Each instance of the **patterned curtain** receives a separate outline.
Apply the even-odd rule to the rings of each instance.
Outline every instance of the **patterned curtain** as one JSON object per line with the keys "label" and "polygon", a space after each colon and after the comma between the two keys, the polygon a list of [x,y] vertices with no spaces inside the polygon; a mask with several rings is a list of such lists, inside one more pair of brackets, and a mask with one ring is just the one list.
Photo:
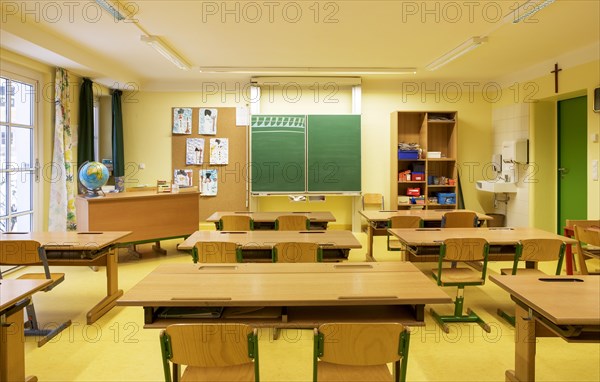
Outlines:
{"label": "patterned curtain", "polygon": [[73,142],[77,141],[75,130],[71,128],[69,101],[69,89],[68,71],[57,67],[55,83],[55,125],[52,172],[50,194],[49,231],[57,231],[76,230],[75,200],[77,185],[76,170],[73,166]]}

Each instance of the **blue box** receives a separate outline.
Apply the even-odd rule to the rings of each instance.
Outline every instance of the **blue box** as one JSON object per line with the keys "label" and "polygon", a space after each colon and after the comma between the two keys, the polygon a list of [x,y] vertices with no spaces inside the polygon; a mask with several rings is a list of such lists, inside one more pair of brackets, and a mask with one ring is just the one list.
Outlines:
{"label": "blue box", "polygon": [[456,204],[456,194],[454,193],[439,193],[437,194],[438,200],[438,204],[447,204],[445,205],[452,204]]}
{"label": "blue box", "polygon": [[414,150],[406,151],[399,150],[398,153],[398,159],[419,159],[419,152],[418,150]]}

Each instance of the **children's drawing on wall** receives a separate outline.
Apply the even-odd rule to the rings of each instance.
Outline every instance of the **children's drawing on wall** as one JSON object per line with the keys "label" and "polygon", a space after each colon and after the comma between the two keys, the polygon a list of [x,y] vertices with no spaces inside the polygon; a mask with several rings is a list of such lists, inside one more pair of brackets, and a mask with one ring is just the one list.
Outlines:
{"label": "children's drawing on wall", "polygon": [[220,165],[224,165],[228,164],[228,138],[210,138],[210,164]]}
{"label": "children's drawing on wall", "polygon": [[199,165],[203,163],[204,143],[204,138],[187,138],[186,143],[186,165]]}
{"label": "children's drawing on wall", "polygon": [[174,172],[174,183],[180,187],[191,187],[192,185],[193,170],[189,169],[176,169]]}
{"label": "children's drawing on wall", "polygon": [[172,134],[192,134],[192,108],[173,108],[173,123]]}
{"label": "children's drawing on wall", "polygon": [[200,170],[200,189],[203,196],[217,196],[217,169],[209,169],[207,170]]}
{"label": "children's drawing on wall", "polygon": [[218,110],[214,109],[200,108],[200,120],[199,133],[206,135],[217,135],[217,122]]}

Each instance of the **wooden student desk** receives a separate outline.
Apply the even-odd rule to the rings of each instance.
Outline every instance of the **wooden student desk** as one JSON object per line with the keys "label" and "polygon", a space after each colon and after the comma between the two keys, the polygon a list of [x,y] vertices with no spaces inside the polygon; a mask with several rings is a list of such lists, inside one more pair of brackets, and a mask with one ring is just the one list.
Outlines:
{"label": "wooden student desk", "polygon": [[[116,303],[121,306],[143,306],[146,327],[164,327],[175,322],[241,322],[261,327],[288,328],[312,328],[326,322],[401,322],[408,325],[424,325],[424,304],[451,303],[450,297],[412,264],[399,262],[395,263],[290,263],[196,264],[162,264],[127,292]],[[216,307],[226,307],[220,318],[202,319],[198,318],[162,317],[160,313],[167,307],[189,308]]]}
{"label": "wooden student desk", "polygon": [[[510,261],[514,260],[514,253],[516,244],[520,241],[527,239],[548,238],[559,239],[568,244],[575,244],[576,240],[535,228],[523,227],[512,228],[508,227],[493,227],[487,228],[483,227],[481,228],[434,228],[412,229],[389,229],[390,233],[397,238],[408,247],[410,261],[437,261],[439,257],[439,253],[438,248],[444,240],[451,238],[483,238],[487,240],[490,245],[490,250],[489,259],[499,261],[499,260]],[[432,250],[435,255],[432,255]]]}
{"label": "wooden student desk", "polygon": [[[559,336],[569,342],[600,342],[600,278],[596,276],[543,276],[545,280],[555,281],[543,281],[537,276],[490,275],[490,280],[511,294],[511,298],[516,302],[515,347],[515,370],[507,370],[505,376],[507,382],[535,380],[535,368],[536,338],[550,335]],[[592,365],[599,360],[591,360]],[[580,280],[583,282],[575,282],[570,280]]]}
{"label": "wooden student desk", "polygon": [[107,289],[106,296],[87,313],[87,323],[91,324],[107,312],[114,306],[116,301],[124,292],[118,288],[118,274],[117,255],[113,248],[131,232],[42,232],[20,233],[0,233],[0,240],[34,240],[38,242],[45,248],[49,265],[64,266],[106,266]]}
{"label": "wooden student desk", "polygon": [[309,242],[319,244],[323,246],[323,257],[326,259],[347,259],[349,254],[349,250],[361,248],[360,242],[356,238],[350,231],[336,230],[287,231],[257,230],[253,231],[196,231],[181,244],[179,246],[179,250],[192,250],[196,243],[200,241],[225,241],[240,244],[242,247],[243,258],[247,260],[251,259],[270,260],[272,247],[279,242]]}
{"label": "wooden student desk", "polygon": [[[386,211],[366,210],[358,212],[367,220],[367,225],[368,245],[366,255],[366,261],[375,261],[373,254],[373,236],[387,236],[387,225],[389,220],[394,216],[417,216],[422,219],[427,227],[439,227],[443,216],[446,212],[455,211],[457,210],[437,209],[429,210],[400,210]],[[490,216],[476,212],[480,222],[489,220],[493,220]],[[475,212],[470,210],[459,210],[457,211],[471,212]]]}
{"label": "wooden student desk", "polygon": [[107,193],[104,197],[86,198],[79,195],[76,199],[77,219],[78,229],[84,231],[90,230],[101,231],[131,231],[131,235],[127,239],[127,244],[139,244],[149,242],[157,242],[155,250],[165,253],[160,247],[160,240],[182,237],[186,237],[199,228],[199,192],[195,190],[187,190],[176,193],[158,193],[154,191],[139,191],[119,193]]}
{"label": "wooden student desk", "polygon": [[331,212],[252,212],[248,211],[226,212],[223,211],[219,212],[215,212],[207,218],[207,222],[214,222],[216,226],[223,215],[246,215],[251,217],[254,222],[254,230],[269,229],[271,230],[275,228],[275,220],[282,215],[293,215],[297,214],[306,216],[310,221],[310,225],[311,229],[326,229],[329,222],[335,222],[336,220]]}
{"label": "wooden student desk", "polygon": [[[23,328],[24,324],[23,308],[28,304],[31,295],[51,284],[52,280],[22,280],[2,279],[0,282],[0,382],[13,381],[25,381],[25,356],[24,347],[25,341]],[[27,381],[37,381],[36,377],[28,377]]]}

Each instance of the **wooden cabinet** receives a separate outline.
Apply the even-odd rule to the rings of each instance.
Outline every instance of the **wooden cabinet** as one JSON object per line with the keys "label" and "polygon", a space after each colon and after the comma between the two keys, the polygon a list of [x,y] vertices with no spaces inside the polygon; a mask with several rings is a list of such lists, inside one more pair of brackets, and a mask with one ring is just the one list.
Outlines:
{"label": "wooden cabinet", "polygon": [[[398,111],[391,114],[391,148],[390,183],[391,187],[390,198],[390,209],[404,209],[419,206],[420,204],[401,203],[398,196],[406,196],[411,191],[418,188],[424,199],[421,204],[425,209],[452,209],[456,208],[459,196],[457,192],[457,112],[410,112]],[[405,154],[400,158],[398,146],[400,143],[415,144],[419,147],[418,153],[407,159]],[[411,175],[409,180],[405,175],[409,170]],[[415,173],[424,175],[418,175],[415,180]],[[453,199],[451,194],[455,195]]]}

